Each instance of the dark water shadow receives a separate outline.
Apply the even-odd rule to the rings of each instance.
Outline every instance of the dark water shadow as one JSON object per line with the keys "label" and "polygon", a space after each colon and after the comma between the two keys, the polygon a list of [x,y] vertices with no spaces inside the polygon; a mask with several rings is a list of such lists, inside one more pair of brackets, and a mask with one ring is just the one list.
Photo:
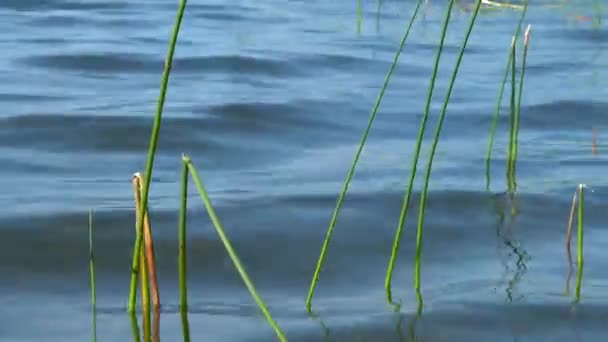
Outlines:
{"label": "dark water shadow", "polygon": [[[505,282],[505,278],[511,275],[510,279],[506,283],[505,293],[506,297],[506,301],[510,303],[517,300],[524,299],[523,295],[518,298],[513,297],[515,291],[518,285],[527,271],[527,263],[531,258],[527,251],[522,247],[520,242],[513,237],[514,233],[513,230],[519,212],[515,195],[511,193],[503,193],[503,194],[492,196],[492,199],[497,216],[496,228],[497,246],[497,251],[500,261],[504,268],[504,271],[499,282],[498,286]],[[515,267],[509,266],[513,257],[515,257]],[[506,200],[501,204],[499,200],[502,196]]]}

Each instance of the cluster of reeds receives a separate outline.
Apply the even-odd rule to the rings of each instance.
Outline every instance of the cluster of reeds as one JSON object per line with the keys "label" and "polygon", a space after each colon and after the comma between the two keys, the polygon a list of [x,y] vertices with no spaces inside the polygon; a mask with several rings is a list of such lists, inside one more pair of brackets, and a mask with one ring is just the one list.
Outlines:
{"label": "cluster of reeds", "polygon": [[[403,228],[408,209],[425,129],[430,110],[430,106],[441,56],[454,1],[450,0],[448,4],[442,26],[440,40],[430,81],[429,88],[413,159],[412,168],[394,241],[386,277],[385,288],[388,302],[392,303],[391,281],[395,263],[399,248]],[[415,20],[423,0],[419,0],[415,8],[413,14],[406,28],[392,64],[386,76],[376,102],[373,106],[369,120],[358,147],[354,159],[348,172],[331,219],[312,280],[306,301],[306,311],[311,312],[311,303],[333,231],[350,182],[352,178],[362,150],[376,115],[384,93],[410,31],[412,25]],[[423,188],[420,201],[420,208],[418,220],[416,246],[415,287],[419,300],[419,308],[423,307],[420,292],[420,266],[425,207],[433,159],[435,154],[452,91],[464,53],[470,35],[481,6],[481,0],[477,1],[458,55],[452,75],[448,84],[448,90],[440,114],[427,164]]]}
{"label": "cluster of reeds", "polygon": [[507,63],[502,81],[500,85],[497,102],[492,124],[490,130],[489,139],[486,157],[486,187],[489,192],[490,188],[490,168],[495,134],[501,110],[505,86],[509,75],[509,70],[511,75],[510,114],[509,144],[507,151],[506,176],[507,192],[512,193],[516,191],[517,184],[515,178],[515,173],[518,150],[518,140],[520,123],[521,101],[523,90],[523,84],[526,60],[529,43],[530,25],[526,30],[524,41],[524,51],[521,72],[519,87],[519,94],[516,94],[516,46],[521,30],[522,24],[528,9],[528,1],[526,0],[510,46]]}
{"label": "cluster of reeds", "polygon": [[[159,339],[159,328],[160,298],[156,274],[153,239],[148,210],[149,191],[166,93],[178,36],[187,1],[180,0],[165,62],[156,112],[149,145],[145,173],[136,173],[132,179],[135,203],[136,225],[133,253],[128,308],[134,327],[134,336],[139,341],[139,331],[135,314],[138,279],[141,278],[141,301],[143,317],[144,337],[146,341]],[[280,341],[287,339],[258,293],[241,262],[217,216],[198,172],[188,155],[181,155],[180,205],[178,235],[180,308],[185,340],[189,341],[187,277],[187,226],[188,180],[193,180],[210,220],[233,264],[260,310]],[[522,13],[512,43],[491,130],[486,162],[489,190],[489,169],[493,142],[505,85],[510,71],[511,78],[509,147],[507,153],[507,185],[510,193],[516,190],[515,174],[518,149],[518,137],[525,68],[529,40],[530,26],[525,31],[522,64],[518,89],[516,85],[516,43],[528,5],[527,0],[522,8]],[[392,304],[392,277],[411,198],[424,135],[445,40],[455,0],[450,0],[445,13],[424,107],[410,171],[396,230],[385,280],[386,300]],[[425,211],[433,162],[441,134],[452,92],[468,42],[482,4],[486,0],[477,0],[458,53],[438,119],[425,169],[418,215],[414,277],[414,287],[418,300],[418,312],[422,311],[421,278],[421,260]],[[426,0],[418,0],[411,18],[405,27],[402,38],[375,103],[340,192],[324,239],[305,303],[306,309],[310,314],[312,300],[334,228],[359,159],[391,78],[422,4]],[[580,279],[582,272],[583,226],[583,185],[578,189],[579,203],[578,263],[579,269],[576,299],[580,294]],[[91,298],[94,315],[96,307],[92,217],[91,211],[89,217],[90,267],[91,277]],[[570,246],[572,218],[571,217],[567,238],[567,251],[570,256]],[[154,313],[154,330],[152,334],[150,295],[152,299]],[[361,0],[358,4],[358,26],[361,21]],[[575,195],[572,211],[577,201]]]}
{"label": "cluster of reeds", "polygon": [[[187,1],[180,0],[165,62],[157,108],[151,135],[145,174],[136,173],[132,178],[136,212],[136,230],[133,253],[128,310],[133,324],[134,338],[139,341],[139,331],[135,314],[138,277],[141,277],[141,300],[143,317],[144,341],[150,341],[152,337],[157,342],[159,338],[160,298],[157,284],[152,232],[148,212],[148,197],[159,133],[161,127],[163,108],[177,40]],[[186,228],[187,218],[188,172],[193,180],[213,225],[228,254],[246,286],[268,322],[275,331],[280,341],[287,341],[286,337],[272,317],[266,305],[257,292],[229,240],[215,212],[199,175],[190,158],[182,155],[182,177],[181,184],[180,217],[178,231],[180,307],[184,329],[184,337],[189,341],[189,329],[187,319],[188,305],[187,301]],[[90,235],[91,253],[90,257],[91,271],[92,303],[95,308],[94,266],[92,248],[92,228],[90,228]],[[150,289],[152,293],[152,300],[154,307],[154,333],[151,333],[150,306]],[[146,249],[141,249],[144,244]]]}

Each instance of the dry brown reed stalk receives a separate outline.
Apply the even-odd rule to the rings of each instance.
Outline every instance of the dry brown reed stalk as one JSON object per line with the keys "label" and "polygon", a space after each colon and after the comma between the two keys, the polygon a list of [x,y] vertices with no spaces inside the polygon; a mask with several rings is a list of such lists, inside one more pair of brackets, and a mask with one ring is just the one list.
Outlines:
{"label": "dry brown reed stalk", "polygon": [[[148,270],[150,281],[150,285],[152,293],[152,301],[155,311],[160,308],[160,300],[156,270],[154,249],[148,209],[146,211],[144,217],[144,227],[143,231],[145,248],[146,265]],[[132,180],[133,182],[134,195],[136,203],[136,210],[138,217],[140,217],[142,185],[144,181],[143,176],[139,173],[135,173]]]}
{"label": "dry brown reed stalk", "polygon": [[156,342],[160,342],[160,308],[155,306],[154,311],[153,319],[154,325],[153,323],[154,328],[153,333],[153,341]]}

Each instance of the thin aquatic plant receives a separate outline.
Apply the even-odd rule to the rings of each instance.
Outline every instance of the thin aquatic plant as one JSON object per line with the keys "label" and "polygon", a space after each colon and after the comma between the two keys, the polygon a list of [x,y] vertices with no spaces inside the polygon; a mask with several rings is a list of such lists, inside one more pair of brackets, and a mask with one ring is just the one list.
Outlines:
{"label": "thin aquatic plant", "polygon": [[181,319],[182,329],[183,334],[184,342],[190,342],[190,331],[189,326],[188,315],[187,311],[183,310],[182,309],[180,315]]}
{"label": "thin aquatic plant", "polygon": [[[490,175],[491,159],[493,147],[495,133],[497,126],[506,83],[512,63],[512,52],[510,47],[505,70],[499,91],[497,102],[490,131],[486,157],[486,188],[488,192],[490,189]],[[521,31],[521,27],[527,11],[528,5],[528,0],[526,0],[523,6],[522,12],[515,30],[514,36],[518,37]]]}
{"label": "thin aquatic plant", "polygon": [[96,326],[96,284],[95,275],[94,252],[93,224],[93,216],[92,209],[89,209],[88,220],[89,247],[89,257],[90,279],[91,296],[92,314],[93,342],[97,341]]}
{"label": "thin aquatic plant", "polygon": [[577,276],[575,294],[575,300],[576,302],[580,301],[580,295],[582,283],[582,278],[584,263],[584,222],[584,191],[585,185],[580,183],[579,188],[578,215],[578,232],[577,241],[578,245],[577,252]]}
{"label": "thin aquatic plant", "polygon": [[137,281],[140,265],[140,259],[139,257],[143,239],[142,234],[143,228],[144,214],[147,208],[149,191],[153,168],[154,161],[162,119],[162,114],[167,90],[168,82],[171,71],[173,57],[181,23],[186,6],[187,0],[180,0],[179,3],[173,30],[170,40],[162,77],[159,96],[157,104],[157,108],[151,135],[145,173],[146,177],[142,190],[142,208],[138,222],[132,260],[130,283],[130,289],[128,307],[128,312],[134,312],[136,304]]}
{"label": "thin aquatic plant", "polygon": [[512,37],[511,52],[512,56],[511,61],[511,85],[510,108],[510,119],[509,142],[507,154],[507,164],[506,171],[507,185],[508,191],[511,195],[514,191],[514,188],[512,176],[513,155],[514,151],[515,127],[516,117],[517,114],[515,104],[516,106],[516,91],[515,93],[516,85],[516,45],[517,37]]}
{"label": "thin aquatic plant", "polygon": [[[141,279],[141,295],[142,317],[142,322],[144,334],[144,341],[149,341],[151,334],[150,290],[150,286],[147,266],[148,262],[143,249],[141,249],[139,257],[141,266],[139,272]],[[137,222],[140,218],[140,212],[142,211],[141,198],[141,189],[139,181],[140,179],[139,174],[135,174],[132,178],[134,200],[136,211],[135,215],[136,221],[135,229],[137,230],[140,224]],[[144,229],[143,235],[145,235],[145,224]]]}
{"label": "thin aquatic plant", "polygon": [[401,210],[390,259],[385,282],[386,299],[390,304],[392,301],[391,284],[394,267],[400,246],[400,241],[408,210],[412,192],[414,180],[416,175],[418,161],[427,121],[429,115],[431,102],[440,60],[445,39],[451,11],[454,1],[450,0],[444,19],[439,46],[436,55],[432,74],[430,80],[424,112],[421,121],[412,163],[409,180],[402,204]]}
{"label": "thin aquatic plant", "polygon": [[398,252],[400,243],[400,239],[408,210],[414,181],[416,174],[418,161],[427,121],[430,110],[430,107],[441,56],[453,5],[455,1],[451,0],[448,4],[444,18],[440,41],[436,55],[432,74],[430,80],[425,108],[421,121],[417,140],[407,189],[405,193],[396,234],[396,239],[394,240],[393,249],[385,283],[385,288],[388,302],[392,302],[392,295],[390,289],[390,284],[394,265]]}
{"label": "thin aquatic plant", "polygon": [[[415,268],[414,279],[416,291],[420,291],[420,282],[421,260],[422,242],[424,223],[424,217],[427,199],[428,189],[434,156],[438,145],[442,129],[454,84],[455,83],[468,41],[472,31],[481,6],[481,0],[477,0],[475,9],[470,19],[466,33],[458,55],[457,59],[449,84],[445,99],[441,110],[428,160],[420,201],[418,223],[417,230]],[[419,296],[419,304],[421,304],[421,296]]]}
{"label": "thin aquatic plant", "polygon": [[306,311],[310,314],[312,300],[327,250],[338,216],[340,210],[360,156],[370,131],[386,90],[392,74],[396,66],[403,48],[408,37],[413,23],[417,15],[422,0],[419,0],[411,19],[405,31],[395,55],[392,63],[385,77],[384,82],[381,88],[376,101],[372,109],[367,126],[362,136],[353,161],[348,172],[337,201],[321,250],[320,254],[312,279],[308,294],[306,300]]}
{"label": "thin aquatic plant", "polygon": [[205,206],[210,219],[233,263],[250,293],[270,325],[274,330],[280,341],[284,342],[288,340],[276,322],[272,317],[266,305],[257,292],[252,282],[246,272],[237,254],[233,248],[217,216],[209,198],[206,190],[190,157],[183,154],[182,158],[183,162],[187,165],[189,172],[196,186],[200,196]]}
{"label": "thin aquatic plant", "polygon": [[[153,306],[155,310],[160,308],[160,298],[158,286],[158,281],[156,271],[155,255],[154,248],[153,239],[149,216],[149,211],[147,208],[144,217],[144,224],[143,231],[145,248],[143,252],[145,255],[149,282]],[[141,207],[141,186],[144,181],[144,176],[140,173],[135,173],[133,177],[134,194],[136,203]],[[139,192],[136,192],[135,188],[139,188]],[[139,217],[139,212],[137,212],[137,217]]]}
{"label": "thin aquatic plant", "polygon": [[178,236],[179,246],[179,277],[180,299],[180,310],[183,312],[187,312],[188,308],[187,297],[187,267],[186,250],[187,246],[186,237],[187,211],[188,181],[188,166],[185,160],[182,160],[181,183],[181,190],[180,207]]}
{"label": "thin aquatic plant", "polygon": [[523,88],[526,68],[526,64],[528,52],[531,28],[531,25],[528,25],[525,31],[524,36],[524,48],[522,62],[517,100],[515,123],[513,154],[511,176],[513,183],[513,190],[517,191],[516,172],[516,168],[518,155],[519,145],[519,136],[521,116],[521,105],[523,94]]}
{"label": "thin aquatic plant", "polygon": [[134,310],[130,312],[128,312],[129,318],[130,320],[132,333],[134,342],[139,342],[140,340],[140,333],[139,326],[137,321],[137,317]]}

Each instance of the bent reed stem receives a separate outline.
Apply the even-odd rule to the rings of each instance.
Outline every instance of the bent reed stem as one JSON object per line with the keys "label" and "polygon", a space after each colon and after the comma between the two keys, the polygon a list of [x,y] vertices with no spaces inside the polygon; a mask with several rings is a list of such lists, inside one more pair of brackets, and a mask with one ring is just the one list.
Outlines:
{"label": "bent reed stem", "polygon": [[246,272],[237,254],[233,248],[217,216],[209,198],[206,190],[190,157],[185,155],[181,158],[187,166],[191,176],[196,186],[200,196],[204,204],[210,219],[233,263],[250,293],[270,325],[274,330],[280,341],[287,341],[287,339],[282,331],[276,322],[272,317],[266,305],[259,295],[252,282]]}
{"label": "bent reed stem", "polygon": [[[414,278],[415,290],[420,292],[420,282],[421,260],[422,242],[424,222],[424,217],[427,199],[428,189],[434,156],[438,145],[441,132],[452,92],[464,54],[470,36],[480,9],[482,1],[477,0],[476,6],[472,15],[462,44],[458,56],[450,81],[437,126],[428,160],[420,202],[417,231],[416,248],[415,271]],[[449,11],[447,17],[449,21]],[[453,5],[454,0],[450,1]]]}
{"label": "bent reed stem", "polygon": [[180,0],[179,3],[172,34],[170,39],[168,52],[166,57],[163,74],[161,81],[160,92],[157,104],[157,108],[151,135],[145,173],[146,176],[142,191],[142,208],[137,226],[132,261],[129,298],[128,307],[128,312],[134,312],[136,304],[137,281],[140,265],[140,259],[139,257],[143,240],[142,235],[144,216],[147,208],[149,191],[158,139],[161,125],[162,115],[168,83],[172,65],[173,57],[181,23],[186,6],[187,0]]}
{"label": "bent reed stem", "polygon": [[328,246],[342,205],[351,180],[353,176],[360,156],[370,131],[386,90],[392,74],[397,64],[399,57],[407,39],[411,28],[420,6],[422,0],[419,0],[414,13],[401,40],[399,47],[396,52],[394,59],[388,71],[376,101],[372,109],[367,126],[362,136],[353,161],[347,175],[341,191],[338,198],[321,250],[313,276],[305,304],[306,310],[309,314],[311,311],[311,305],[321,269],[326,255]]}

